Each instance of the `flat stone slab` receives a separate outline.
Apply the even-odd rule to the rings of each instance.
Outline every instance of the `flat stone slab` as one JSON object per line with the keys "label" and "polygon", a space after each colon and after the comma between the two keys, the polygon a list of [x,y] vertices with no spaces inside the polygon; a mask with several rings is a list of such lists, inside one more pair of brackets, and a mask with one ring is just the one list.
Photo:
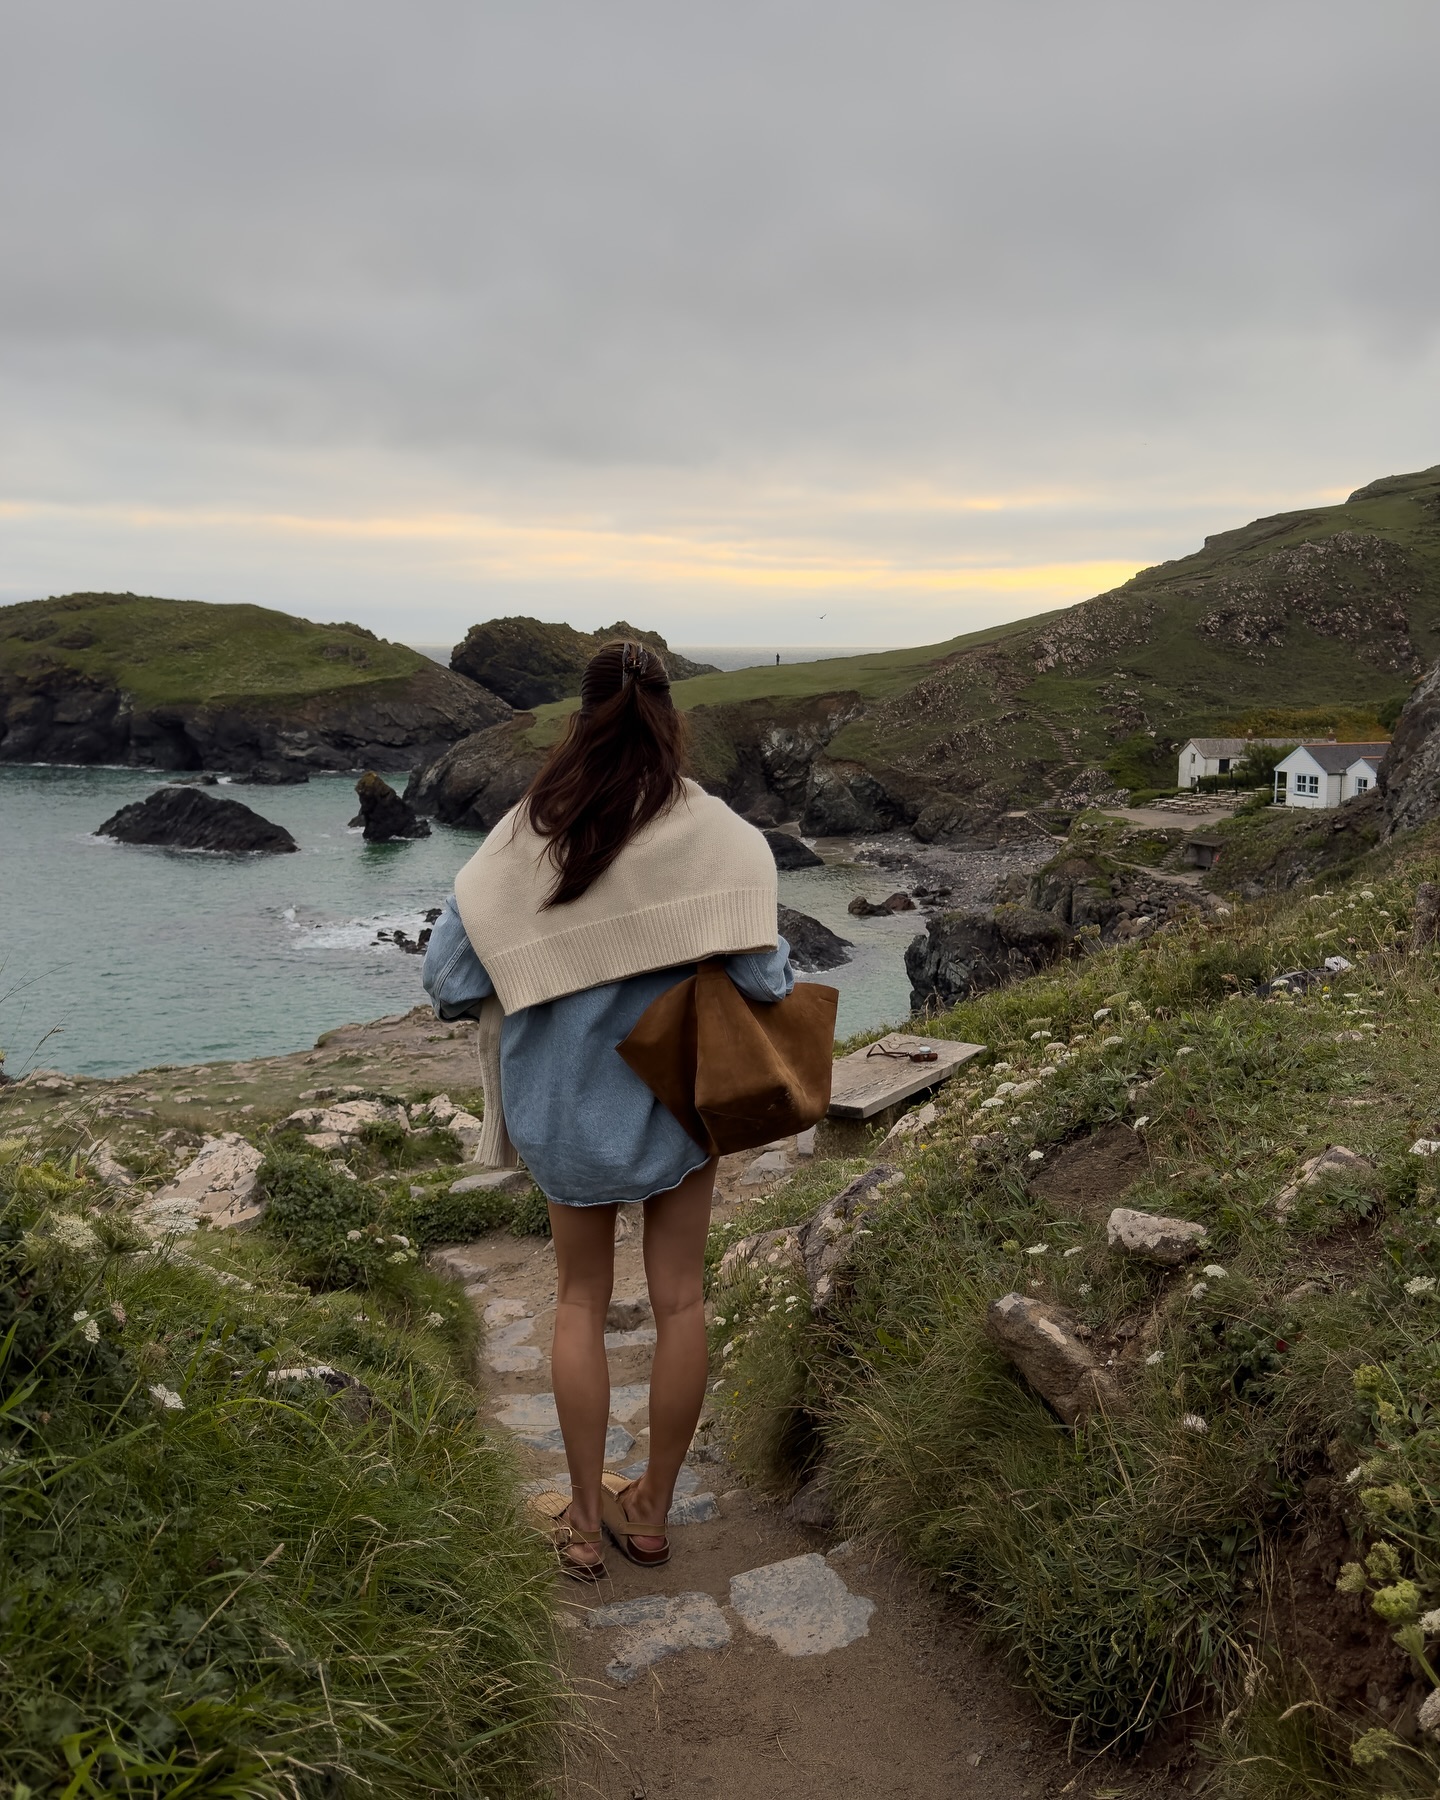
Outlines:
{"label": "flat stone slab", "polygon": [[630,1685],[646,1667],[688,1649],[719,1650],[731,1640],[731,1628],[715,1600],[708,1593],[692,1592],[672,1596],[648,1595],[597,1607],[588,1615],[587,1626],[593,1630],[615,1630],[621,1633],[612,1659],[606,1666],[606,1676],[617,1685]]}
{"label": "flat stone slab", "polygon": [[500,1423],[518,1434],[559,1428],[559,1423],[553,1391],[534,1394],[511,1395],[505,1398],[503,1404],[496,1409],[496,1416]]}
{"label": "flat stone slab", "polygon": [[876,1603],[852,1592],[820,1554],[811,1553],[734,1575],[729,1583],[729,1604],[752,1632],[769,1637],[784,1654],[794,1657],[824,1654],[843,1647],[868,1634],[868,1622]]}
{"label": "flat stone slab", "polygon": [[[677,1475],[674,1493],[677,1498],[693,1495],[699,1492],[701,1479],[695,1469],[683,1464]],[[630,1480],[638,1480],[644,1473],[648,1465],[648,1458],[633,1461],[618,1472]]]}
{"label": "flat stone slab", "polygon": [[630,1330],[608,1331],[604,1334],[604,1345],[607,1350],[611,1350],[654,1345],[657,1340],[656,1328],[652,1326],[640,1326]]}
{"label": "flat stone slab", "polygon": [[[872,1044],[837,1060],[833,1068],[830,1118],[865,1119],[951,1078],[962,1065],[983,1053],[984,1046],[894,1032]],[[914,1063],[907,1059],[878,1053],[882,1050],[909,1052],[935,1050],[936,1061]]]}
{"label": "flat stone slab", "polygon": [[[537,1427],[519,1429],[509,1428],[518,1440],[538,1452],[563,1456],[565,1447],[559,1424],[549,1430]],[[617,1463],[628,1455],[635,1445],[635,1437],[622,1426],[612,1425],[607,1430],[603,1454],[606,1464]]]}
{"label": "flat stone slab", "polygon": [[624,1384],[612,1386],[610,1400],[610,1416],[627,1426],[649,1406],[649,1382]]}
{"label": "flat stone slab", "polygon": [[527,1193],[535,1184],[528,1172],[522,1169],[499,1169],[486,1171],[463,1177],[451,1184],[449,1192],[453,1194],[464,1194],[474,1192],[495,1192],[505,1194]]}
{"label": "flat stone slab", "polygon": [[539,1347],[526,1343],[535,1324],[532,1316],[526,1315],[513,1319],[510,1323],[493,1327],[487,1334],[485,1356],[486,1365],[494,1371],[504,1373],[533,1371],[542,1365],[542,1352]]}

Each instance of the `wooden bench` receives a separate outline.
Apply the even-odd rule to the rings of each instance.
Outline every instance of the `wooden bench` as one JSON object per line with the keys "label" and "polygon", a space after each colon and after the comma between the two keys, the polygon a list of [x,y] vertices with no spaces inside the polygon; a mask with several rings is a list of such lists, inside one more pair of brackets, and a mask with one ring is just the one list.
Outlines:
{"label": "wooden bench", "polygon": [[[958,1069],[983,1052],[986,1046],[892,1032],[876,1042],[836,1060],[834,1067],[828,1119],[865,1122],[950,1079]],[[878,1054],[881,1049],[911,1051],[931,1049],[938,1053],[935,1062],[917,1062]]]}

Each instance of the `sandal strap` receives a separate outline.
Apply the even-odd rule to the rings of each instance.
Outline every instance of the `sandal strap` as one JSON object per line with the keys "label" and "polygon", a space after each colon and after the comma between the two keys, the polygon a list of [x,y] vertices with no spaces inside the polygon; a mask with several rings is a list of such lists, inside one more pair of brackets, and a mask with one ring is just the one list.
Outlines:
{"label": "sandal strap", "polygon": [[564,1533],[563,1548],[573,1543],[592,1545],[603,1544],[603,1534],[599,1532],[592,1533],[583,1531],[562,1521],[556,1521],[554,1528],[558,1538],[559,1534]]}
{"label": "sandal strap", "polygon": [[664,1539],[667,1535],[667,1528],[665,1524],[642,1524],[632,1520],[626,1525],[613,1525],[608,1528],[616,1536],[632,1537],[649,1536]]}

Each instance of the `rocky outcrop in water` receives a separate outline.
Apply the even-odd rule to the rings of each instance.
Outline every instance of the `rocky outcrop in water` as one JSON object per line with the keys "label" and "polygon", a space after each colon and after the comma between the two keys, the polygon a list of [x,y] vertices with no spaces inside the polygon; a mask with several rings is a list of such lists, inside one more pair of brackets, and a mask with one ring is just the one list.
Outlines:
{"label": "rocky outcrop in water", "polygon": [[926,932],[912,940],[905,953],[906,972],[911,982],[911,1006],[915,1012],[948,1008],[976,993],[1034,974],[1067,953],[1071,935],[1065,925],[1051,914],[1029,907],[1013,905],[998,907],[992,916],[978,911],[945,913],[932,920]]}
{"label": "rocky outcrop in water", "polygon": [[779,930],[789,944],[792,964],[795,968],[809,972],[824,970],[837,967],[848,961],[852,943],[840,937],[819,921],[794,909],[781,905],[778,909]]}
{"label": "rocky outcrop in water", "polygon": [[299,847],[287,829],[267,820],[240,802],[215,797],[194,785],[171,785],[160,788],[143,800],[120,809],[99,827],[97,833],[127,844],[226,852],[296,852]]}
{"label": "rocky outcrop in water", "polygon": [[799,838],[787,832],[767,828],[763,834],[772,852],[778,870],[790,870],[823,866],[823,859]]}
{"label": "rocky outcrop in water", "polygon": [[1440,816],[1440,662],[1436,663],[1413,691],[1399,717],[1392,741],[1378,771],[1377,784],[1382,799],[1387,837],[1426,824]]}
{"label": "rocky outcrop in water", "polygon": [[453,650],[449,667],[457,673],[480,684],[518,709],[526,709],[580,694],[580,678],[587,663],[604,643],[617,639],[641,642],[662,655],[672,682],[715,671],[713,665],[695,663],[669,648],[663,636],[639,630],[623,621],[596,633],[582,633],[565,624],[547,623],[524,615],[489,620],[471,627],[464,641]]}
{"label": "rocky outcrop in water", "polygon": [[520,714],[509,721],[468,737],[413,773],[405,791],[405,799],[418,811],[435,815],[445,824],[468,829],[488,831],[520,799],[544,760],[546,752],[525,747],[520,741],[523,732],[535,722],[532,714]]}
{"label": "rocky outcrop in water", "polygon": [[430,836],[430,824],[417,816],[413,807],[373,771],[366,771],[355,785],[361,812],[350,821],[351,826],[362,826],[365,841],[375,843]]}

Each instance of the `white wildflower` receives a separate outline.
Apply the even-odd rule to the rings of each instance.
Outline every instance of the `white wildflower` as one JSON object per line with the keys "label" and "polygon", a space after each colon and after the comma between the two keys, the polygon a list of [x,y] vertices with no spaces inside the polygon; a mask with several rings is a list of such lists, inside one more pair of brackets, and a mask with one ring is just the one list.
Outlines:
{"label": "white wildflower", "polygon": [[52,1219],[50,1229],[53,1239],[64,1248],[78,1252],[88,1252],[96,1247],[97,1239],[91,1226],[84,1218],[74,1214],[61,1214]]}
{"label": "white wildflower", "polygon": [[1195,1283],[1189,1291],[1189,1298],[1196,1299],[1203,1297],[1208,1291],[1207,1284],[1202,1281]]}
{"label": "white wildflower", "polygon": [[407,1253],[403,1250],[396,1250],[385,1259],[388,1264],[404,1264],[409,1260]]}
{"label": "white wildflower", "polygon": [[1007,1096],[1016,1092],[1017,1083],[1007,1081],[1000,1084],[995,1091],[996,1096]]}
{"label": "white wildflower", "polygon": [[362,1233],[359,1229],[352,1229],[346,1232],[346,1240],[350,1242],[355,1242],[360,1240]]}
{"label": "white wildflower", "polygon": [[1139,1131],[1149,1124],[1149,1115],[1141,1115],[1135,1120],[1133,1130]]}
{"label": "white wildflower", "polygon": [[1428,1635],[1433,1635],[1440,1631],[1440,1609],[1435,1609],[1422,1614],[1418,1622],[1421,1630]]}
{"label": "white wildflower", "polygon": [[728,1322],[727,1316],[717,1315],[714,1321],[715,1326],[724,1327]]}
{"label": "white wildflower", "polygon": [[999,1061],[992,1065],[991,1073],[1002,1073],[1009,1072],[1013,1066],[1009,1061]]}
{"label": "white wildflower", "polygon": [[1180,1046],[1175,1053],[1177,1058],[1186,1057],[1194,1054],[1194,1049],[1190,1046]]}
{"label": "white wildflower", "polygon": [[1225,1268],[1217,1264],[1212,1263],[1204,1267],[1202,1271],[1203,1276],[1211,1280],[1220,1280],[1226,1278],[1227,1272]]}
{"label": "white wildflower", "polygon": [[993,1096],[981,1102],[981,1109],[986,1110],[997,1108],[1004,1104],[1003,1099]]}
{"label": "white wildflower", "polygon": [[405,1249],[410,1248],[410,1241],[406,1235],[395,1234],[390,1237],[389,1241]]}
{"label": "white wildflower", "polygon": [[1066,1249],[1063,1254],[1066,1259],[1079,1255],[1083,1252],[1083,1246],[1076,1245]]}
{"label": "white wildflower", "polygon": [[424,1324],[429,1327],[436,1328],[444,1324],[445,1320],[444,1315],[437,1311],[430,1311],[424,1317]]}
{"label": "white wildflower", "polygon": [[1372,901],[1375,897],[1374,891],[1368,889],[1360,890],[1359,897],[1367,901]]}
{"label": "white wildflower", "polygon": [[1038,1149],[1034,1149],[1028,1153],[1028,1161],[1037,1162],[1044,1159],[1044,1152]]}
{"label": "white wildflower", "polygon": [[1363,1477],[1365,1473],[1365,1465],[1361,1464],[1352,1469],[1345,1477],[1345,1481],[1346,1485],[1353,1485]]}
{"label": "white wildflower", "polygon": [[1156,1350],[1150,1354],[1145,1358],[1145,1365],[1151,1367],[1158,1366],[1163,1360],[1164,1352],[1160,1350]]}
{"label": "white wildflower", "polygon": [[728,1360],[732,1354],[736,1346],[733,1339],[726,1342],[722,1347],[720,1354],[723,1360]]}
{"label": "white wildflower", "polygon": [[1038,1030],[1030,1033],[1030,1041],[1035,1042],[1044,1042],[1050,1039],[1053,1034],[1047,1030]]}
{"label": "white wildflower", "polygon": [[81,1309],[72,1314],[73,1321],[81,1327],[81,1334],[88,1343],[93,1344],[98,1343],[100,1338],[100,1331],[98,1322],[94,1320],[87,1310]]}
{"label": "white wildflower", "polygon": [[1078,1286],[1077,1293],[1082,1297],[1089,1297],[1093,1291],[1091,1284],[1085,1283]]}
{"label": "white wildflower", "polygon": [[1208,1425],[1204,1418],[1194,1413],[1186,1413],[1181,1420],[1182,1429],[1202,1435],[1208,1432]]}
{"label": "white wildflower", "polygon": [[184,1402],[175,1390],[164,1384],[151,1384],[148,1390],[151,1396],[162,1409],[179,1411],[184,1409]]}
{"label": "white wildflower", "polygon": [[1106,1049],[1121,1046],[1124,1041],[1122,1037],[1117,1035],[1110,1035],[1101,1040],[1101,1047]]}
{"label": "white wildflower", "polygon": [[1097,1023],[1111,1017],[1112,1012],[1112,1008],[1108,1006],[1103,1006],[1093,1013],[1093,1021]]}
{"label": "white wildflower", "polygon": [[1404,1283],[1404,1291],[1409,1295],[1417,1297],[1431,1293],[1436,1289],[1436,1279],[1432,1277],[1415,1277]]}
{"label": "white wildflower", "polygon": [[1026,1248],[1025,1254],[1033,1257],[1048,1253],[1049,1247],[1048,1243],[1039,1243]]}

